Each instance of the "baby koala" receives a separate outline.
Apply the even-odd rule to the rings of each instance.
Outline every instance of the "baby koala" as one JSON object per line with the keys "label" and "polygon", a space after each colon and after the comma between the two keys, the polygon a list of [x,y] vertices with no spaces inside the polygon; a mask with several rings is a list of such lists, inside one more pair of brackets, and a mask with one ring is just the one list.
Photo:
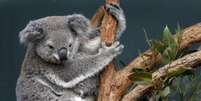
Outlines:
{"label": "baby koala", "polygon": [[[123,49],[123,45],[119,44],[119,42],[116,42],[110,46],[106,46],[105,43],[101,43],[99,32],[95,29],[91,27],[88,19],[83,16],[78,14],[62,16],[54,16],[42,18],[34,21],[31,21],[24,30],[21,31],[19,35],[21,43],[26,44],[27,49],[25,57],[22,66],[21,72],[17,82],[16,91],[17,101],[95,101],[95,93],[98,89],[98,73],[109,63],[117,56],[121,53]],[[120,25],[125,22],[121,22],[122,18],[125,21],[124,17],[123,12],[117,5],[107,5],[108,12],[112,14],[119,22],[119,27],[124,25]],[[118,28],[118,30],[122,29],[121,32],[126,28]],[[95,40],[96,44],[90,46],[94,41]]]}

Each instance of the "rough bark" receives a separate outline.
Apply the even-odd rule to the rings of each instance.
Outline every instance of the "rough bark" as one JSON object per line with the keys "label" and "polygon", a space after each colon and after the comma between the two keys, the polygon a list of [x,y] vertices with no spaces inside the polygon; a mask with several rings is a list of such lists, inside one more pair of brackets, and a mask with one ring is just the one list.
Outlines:
{"label": "rough bark", "polygon": [[[107,97],[110,97],[110,92],[111,88],[110,86],[112,83],[111,84],[107,82],[113,81],[112,80],[113,78],[115,73],[116,73],[115,67],[113,63],[110,63],[104,70],[101,74],[100,86],[99,91],[99,95],[97,100],[100,101],[110,101],[107,99],[111,99]],[[104,10],[104,15],[102,19],[102,22],[100,26],[101,26],[101,35],[102,41],[106,42],[107,45],[111,45],[115,39],[116,30],[117,24],[116,20],[109,14]],[[116,0],[106,0],[106,3],[109,4],[116,4],[120,1]]]}
{"label": "rough bark", "polygon": [[140,85],[136,87],[135,86],[134,90],[133,90],[126,95],[122,98],[122,101],[138,101],[136,100],[140,97],[146,92],[150,90],[152,86],[148,85]]}
{"label": "rough bark", "polygon": [[97,27],[101,26],[102,21],[105,14],[104,6],[102,6],[97,10],[96,14],[92,17],[90,24],[91,22],[92,27],[96,28]]}
{"label": "rough bark", "polygon": [[182,69],[192,70],[194,66],[194,68],[196,67],[200,67],[197,65],[201,63],[201,51],[197,51],[199,52],[195,52],[187,55],[179,59],[174,61],[171,63],[164,66],[158,70],[156,71],[152,74],[153,80],[154,81],[153,84],[155,85],[139,85],[133,89],[133,90],[123,97],[122,101],[137,101],[138,98],[145,93],[151,90],[156,89],[160,89],[158,85],[157,85],[159,81],[163,80],[168,74],[171,74],[176,71],[180,71]]}

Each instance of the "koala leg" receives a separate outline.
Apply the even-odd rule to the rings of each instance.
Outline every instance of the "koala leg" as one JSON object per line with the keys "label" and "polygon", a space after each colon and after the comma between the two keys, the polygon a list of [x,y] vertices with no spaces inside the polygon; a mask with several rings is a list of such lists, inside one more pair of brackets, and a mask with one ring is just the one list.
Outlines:
{"label": "koala leg", "polygon": [[52,94],[52,90],[35,80],[31,78],[27,79],[22,77],[21,76],[18,80],[16,88],[16,95],[17,101],[54,101],[59,100],[57,99],[61,96],[55,95],[53,92]]}
{"label": "koala leg", "polygon": [[72,88],[75,93],[80,95],[80,96],[84,98],[88,96],[97,96],[98,94],[98,89],[99,81],[99,77],[97,73],[96,75],[89,78],[79,83],[74,87]]}
{"label": "koala leg", "polygon": [[106,4],[105,9],[106,7],[107,12],[111,14],[118,22],[117,35],[117,39],[121,37],[122,33],[126,28],[126,20],[123,10],[119,5],[115,4]]}

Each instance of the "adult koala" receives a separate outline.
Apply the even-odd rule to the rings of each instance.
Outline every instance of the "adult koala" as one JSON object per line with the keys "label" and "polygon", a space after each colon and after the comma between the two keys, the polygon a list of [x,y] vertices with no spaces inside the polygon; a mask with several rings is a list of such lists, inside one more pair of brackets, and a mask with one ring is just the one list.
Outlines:
{"label": "adult koala", "polygon": [[[54,16],[43,18],[30,22],[25,29],[21,31],[19,36],[21,43],[26,44],[27,48],[26,56],[22,65],[21,73],[19,78],[17,82],[16,91],[17,101],[95,101],[95,96],[94,94],[97,90],[98,82],[98,78],[96,75],[115,57],[121,53],[123,49],[123,45],[120,45],[119,42],[115,42],[112,46],[107,46],[103,43],[101,44],[99,33],[96,29],[91,28],[90,24],[88,19],[81,15],[75,14],[74,15],[62,16]],[[108,12],[112,14],[119,22],[119,29],[121,33],[125,28],[125,20],[123,16],[122,10],[116,5],[107,5]],[[92,46],[91,44],[95,42]]]}

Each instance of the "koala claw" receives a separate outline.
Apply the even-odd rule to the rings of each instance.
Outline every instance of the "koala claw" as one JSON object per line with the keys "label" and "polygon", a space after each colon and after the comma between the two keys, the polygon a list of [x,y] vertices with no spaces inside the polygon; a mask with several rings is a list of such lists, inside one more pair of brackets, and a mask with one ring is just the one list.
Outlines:
{"label": "koala claw", "polygon": [[121,42],[117,41],[115,43],[108,47],[108,45],[107,47],[105,43],[102,43],[102,47],[103,48],[99,49],[99,53],[100,52],[109,56],[113,56],[114,57],[122,53],[124,47],[125,46],[119,43]]}
{"label": "koala claw", "polygon": [[120,45],[119,47],[115,48],[115,51],[117,51],[117,55],[121,54],[123,52],[124,46],[125,45]]}
{"label": "koala claw", "polygon": [[121,7],[117,4],[106,4],[106,6],[105,7],[107,12],[111,14],[117,19],[119,19],[120,15],[123,15],[123,11]]}
{"label": "koala claw", "polygon": [[117,41],[113,43],[115,44],[112,45],[113,48],[117,47],[120,43],[121,42]]}
{"label": "koala claw", "polygon": [[114,17],[114,19],[116,19],[118,23],[117,33],[117,37],[115,38],[119,39],[121,37],[122,33],[126,28],[126,21],[123,9],[117,4],[106,4],[105,7],[106,11]]}
{"label": "koala claw", "polygon": [[106,10],[110,10],[108,9],[112,8],[121,10],[121,8],[119,4],[106,4],[105,6]]}
{"label": "koala claw", "polygon": [[[102,48],[107,48],[107,46],[105,42],[102,42],[101,44]],[[101,50],[101,49],[100,48],[100,50]]]}

